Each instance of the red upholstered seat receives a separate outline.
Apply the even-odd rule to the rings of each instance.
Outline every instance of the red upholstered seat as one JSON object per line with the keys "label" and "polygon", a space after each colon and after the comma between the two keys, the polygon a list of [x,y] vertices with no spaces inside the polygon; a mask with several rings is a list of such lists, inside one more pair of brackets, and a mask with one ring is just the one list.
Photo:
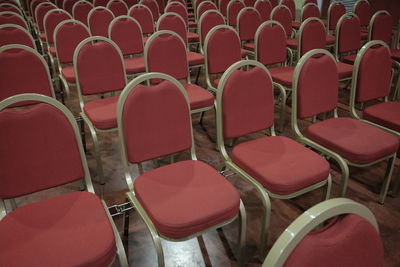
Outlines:
{"label": "red upholstered seat", "polygon": [[391,55],[393,59],[399,62],[400,62],[400,50],[398,49],[392,49],[391,51]]}
{"label": "red upholstered seat", "polygon": [[199,42],[199,35],[197,33],[189,32],[187,34],[188,42],[190,43]]}
{"label": "red upholstered seat", "polygon": [[248,43],[245,43],[243,46],[244,48],[248,50],[253,51],[255,50],[255,44],[252,42]]}
{"label": "red upholstered seat", "polygon": [[178,238],[185,237],[223,222],[232,218],[239,212],[239,194],[226,179],[217,173],[213,168],[202,162],[198,161],[191,161],[187,160],[146,172],[137,178],[135,182],[135,192],[137,197],[150,217],[158,231],[164,236],[171,238]]}
{"label": "red upholstered seat", "polygon": [[51,56],[56,57],[56,50],[55,46],[51,46],[49,47],[49,51],[51,55]]}
{"label": "red upholstered seat", "polygon": [[189,66],[203,65],[205,62],[204,54],[203,56],[202,54],[190,51],[188,51],[187,54],[187,58]]}
{"label": "red upholstered seat", "polygon": [[322,157],[289,138],[281,136],[260,138],[242,143],[234,147],[232,151],[232,161],[262,184],[270,192],[284,195],[293,193],[317,183],[324,181],[329,174],[330,166]]}
{"label": "red upholstered seat", "polygon": [[277,67],[275,68],[270,68],[269,70],[272,78],[274,82],[276,82],[290,88],[291,86],[292,88],[292,80],[295,67]]}
{"label": "red upholstered seat", "polygon": [[352,55],[348,55],[344,57],[343,58],[343,62],[348,64],[352,64],[353,65],[355,61],[357,54],[350,54]]}
{"label": "red upholstered seat", "polygon": [[116,108],[118,100],[118,96],[113,96],[115,97],[110,97],[102,99],[93,100],[85,104],[83,108],[84,112],[96,128],[101,129],[109,129],[117,127]]}
{"label": "red upholstered seat", "polygon": [[62,76],[65,78],[68,83],[75,84],[76,80],[75,79],[75,74],[73,66],[65,66],[67,67],[63,67],[61,71]]}
{"label": "red upholstered seat", "polygon": [[301,23],[296,21],[293,21],[292,24],[292,28],[296,29],[296,30],[300,29]]}
{"label": "red upholstered seat", "polygon": [[335,44],[335,40],[336,40],[335,36],[331,35],[326,35],[326,45],[331,45]]}
{"label": "red upholstered seat", "polygon": [[197,28],[197,23],[193,21],[189,21],[188,23],[188,27],[191,28]]}
{"label": "red upholstered seat", "polygon": [[286,40],[286,44],[289,48],[296,49],[297,49],[298,45],[298,40],[296,39],[288,39]]}
{"label": "red upholstered seat", "polygon": [[338,73],[339,79],[350,78],[352,77],[353,66],[352,65],[341,62],[337,62]]}
{"label": "red upholstered seat", "polygon": [[194,18],[194,13],[188,13],[188,18]]}
{"label": "red upholstered seat", "polygon": [[46,41],[46,37],[45,33],[40,33],[39,35],[39,39],[43,41]]}
{"label": "red upholstered seat", "polygon": [[141,73],[146,71],[144,57],[142,56],[140,57],[124,58],[124,61],[125,69],[128,74],[132,74]]}
{"label": "red upholstered seat", "polygon": [[243,58],[247,57],[247,51],[244,49],[242,49],[240,50],[241,54],[242,59]]}
{"label": "red upholstered seat", "polygon": [[220,78],[216,78],[218,79],[213,80],[213,84],[215,87],[216,88],[217,88],[220,81]]}
{"label": "red upholstered seat", "polygon": [[212,106],[214,102],[214,97],[211,93],[199,86],[195,84],[189,84],[185,83],[184,86],[188,95],[188,96],[190,103],[191,110],[208,107]]}
{"label": "red upholstered seat", "polygon": [[86,266],[90,267],[103,266],[109,266],[116,254],[116,248],[113,230],[99,198],[94,194],[86,192],[73,192],[42,201],[26,205],[18,208],[7,215],[0,222],[0,261],[2,266]]}
{"label": "red upholstered seat", "polygon": [[388,128],[396,131],[400,133],[400,102],[384,102],[365,108],[363,112],[363,119],[370,121]]}
{"label": "red upholstered seat", "polygon": [[361,39],[363,40],[367,40],[368,38],[368,34],[369,36],[368,32],[362,30],[361,33]]}
{"label": "red upholstered seat", "polygon": [[[390,155],[396,153],[399,143],[397,137],[380,129],[354,119],[348,118],[333,118],[313,124],[306,129],[305,136],[312,140],[337,153],[346,159],[355,163],[362,164],[366,164]],[[371,140],[379,140],[379,143],[371,143]]]}

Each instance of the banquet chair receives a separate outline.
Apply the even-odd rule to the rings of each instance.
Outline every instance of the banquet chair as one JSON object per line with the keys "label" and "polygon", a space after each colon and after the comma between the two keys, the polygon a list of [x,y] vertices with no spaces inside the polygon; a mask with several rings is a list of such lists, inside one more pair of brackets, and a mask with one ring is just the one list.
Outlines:
{"label": "banquet chair", "polygon": [[72,14],[74,19],[79,21],[85,24],[86,25],[88,25],[88,20],[87,20],[89,12],[94,8],[93,4],[91,2],[84,0],[78,0],[80,1],[76,1],[74,5],[72,10]]}
{"label": "banquet chair", "polygon": [[338,22],[336,28],[335,54],[336,61],[342,61],[349,64],[354,64],[355,59],[358,51],[361,47],[361,30],[360,21],[358,17],[353,13],[347,13],[341,17]]}
{"label": "banquet chair", "polygon": [[114,17],[117,17],[123,15],[127,15],[128,13],[128,7],[126,3],[122,0],[112,0],[108,2],[106,7],[113,13]]}
{"label": "banquet chair", "polygon": [[2,24],[4,25],[0,25],[0,47],[5,45],[16,44],[24,45],[30,47],[35,50],[37,50],[35,42],[33,38],[29,32],[24,28],[18,25],[12,24]]}
{"label": "banquet chair", "polygon": [[90,34],[93,36],[98,36],[107,37],[108,35],[108,29],[109,25],[111,22],[115,17],[113,13],[107,8],[102,6],[98,6],[92,9],[91,9],[88,15],[88,22],[87,24],[90,30]]}
{"label": "banquet chair", "polygon": [[272,11],[272,6],[270,1],[266,0],[257,0],[254,5],[254,6],[260,14],[262,22],[264,22],[268,20],[270,20],[270,16]]}

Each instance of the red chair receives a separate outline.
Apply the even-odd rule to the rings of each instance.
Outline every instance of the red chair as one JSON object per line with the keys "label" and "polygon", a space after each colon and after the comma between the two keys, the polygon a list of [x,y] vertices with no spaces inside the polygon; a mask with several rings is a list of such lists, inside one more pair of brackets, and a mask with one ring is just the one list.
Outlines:
{"label": "red chair", "polygon": [[45,45],[46,41],[46,37],[44,25],[44,18],[48,11],[55,9],[57,9],[57,6],[49,2],[42,2],[36,7],[34,15],[35,21],[35,28],[36,34],[39,38],[40,44],[43,50],[44,50]]}
{"label": "red chair", "polygon": [[217,6],[213,2],[209,1],[204,1],[200,3],[196,10],[197,10],[196,17],[197,18],[196,21],[199,21],[201,16],[207,11],[210,10],[218,10]]}
{"label": "red chair", "polygon": [[245,5],[242,0],[231,0],[227,6],[227,24],[235,28],[236,28],[237,24],[237,20],[239,12],[244,8],[245,8]]}
{"label": "red chair", "polygon": [[10,24],[2,24],[4,25],[0,25],[0,47],[5,45],[14,44],[18,44],[27,46],[35,50],[37,50],[35,42],[33,38],[29,32],[24,28],[18,25]]}
{"label": "red chair", "polygon": [[167,74],[178,80],[185,80],[182,83],[189,97],[190,107],[191,113],[196,113],[205,111],[214,108],[214,97],[211,93],[197,85],[190,82],[190,74],[188,68],[188,62],[185,43],[181,36],[174,32],[165,30],[159,30],[151,36],[145,46],[145,54],[146,72],[159,72]]}
{"label": "red chair", "polygon": [[382,267],[385,265],[384,256],[384,248],[379,233],[378,224],[373,213],[366,207],[349,199],[341,198],[337,198],[322,202],[311,208],[306,211],[287,227],[274,244],[268,254],[262,266],[262,267],[275,266],[295,267],[318,266],[351,266]]}
{"label": "red chair", "polygon": [[214,27],[218,25],[224,25],[225,23],[224,17],[222,15],[219,11],[215,10],[210,10],[203,13],[198,22],[198,29],[200,44],[200,50],[202,54],[206,54],[204,52],[204,45],[205,39],[209,31]]}
{"label": "red chair", "polygon": [[254,53],[254,40],[255,34],[257,30],[261,23],[261,17],[258,11],[253,7],[246,7],[239,12],[237,20],[237,29],[240,39],[242,43],[242,47],[247,50],[252,54]]}
{"label": "red chair", "polygon": [[23,12],[19,8],[12,4],[8,3],[1,3],[0,6],[0,12],[8,11],[16,13],[22,16],[23,16]]}
{"label": "red chair", "polygon": [[8,11],[2,11],[4,12],[0,12],[0,25],[7,24],[13,24],[18,25],[28,30],[29,30],[28,24],[27,23],[22,16],[21,16],[16,13]]}
{"label": "red chair", "polygon": [[272,6],[270,1],[266,0],[257,0],[254,5],[254,6],[260,14],[262,22],[264,22],[268,20],[270,20],[270,18],[272,10]]}
{"label": "red chair", "polygon": [[369,27],[369,34],[368,41],[375,40],[380,40],[385,42],[390,48],[392,44],[392,38],[393,34],[392,29],[392,16],[386,10],[382,10],[377,12],[372,16]]}
{"label": "red chair", "polygon": [[131,7],[128,12],[128,15],[135,19],[140,25],[142,30],[142,32],[145,36],[154,33],[154,21],[153,16],[151,11],[147,6],[139,4],[138,4]]}
{"label": "red chair", "polygon": [[27,18],[33,23],[35,22],[35,11],[37,6],[42,3],[47,2],[49,1],[45,0],[33,0],[32,2],[31,0],[29,7],[28,6],[29,15],[31,15]]}
{"label": "red chair", "polygon": [[85,97],[97,95],[105,96],[103,94],[121,91],[127,83],[122,54],[119,48],[112,40],[98,36],[94,36],[84,40],[79,44],[75,50],[73,58],[73,63],[78,92],[78,94],[81,110],[81,116],[89,128],[93,139],[95,156],[97,167],[97,175],[100,179],[101,184],[105,184],[105,179],[101,159],[100,149],[97,136],[97,132],[108,132],[117,130],[116,106],[118,101],[118,95],[109,97],[85,100]]}
{"label": "red chair", "polygon": [[13,5],[18,8],[22,7],[15,1],[13,0],[1,0],[0,3],[2,4],[4,3]]}
{"label": "red chair", "polygon": [[0,47],[0,101],[12,96],[19,94],[32,93],[45,95],[51,97],[55,97],[53,86],[47,64],[41,55],[35,50],[29,47],[22,45],[13,44],[11,45],[5,45]]}
{"label": "red chair", "polygon": [[318,5],[318,1],[316,0],[305,0],[303,4],[303,6],[304,6],[310,3]]}
{"label": "red chair", "polygon": [[358,17],[360,21],[360,24],[362,28],[362,35],[363,39],[367,39],[368,35],[368,28],[371,18],[371,8],[370,3],[366,0],[358,0],[354,5],[353,7],[353,11]]}
{"label": "red chair", "polygon": [[312,17],[321,18],[321,13],[318,6],[316,4],[310,3],[305,5],[304,5],[301,12],[301,22],[305,21],[308,18]]}
{"label": "red chair", "polygon": [[221,13],[224,17],[227,17],[227,7],[230,2],[230,0],[218,0],[218,8]]}
{"label": "red chair", "polygon": [[280,3],[278,4],[288,7],[291,13],[292,19],[292,27],[294,28],[298,28],[300,24],[300,23],[295,21],[296,19],[296,5],[294,0],[280,0]]}
{"label": "red chair", "polygon": [[[279,5],[274,8],[273,9],[271,13],[271,20],[277,21],[278,22],[284,27],[286,34],[288,38],[292,38],[294,36],[294,32],[292,26],[292,15],[289,8],[283,5]],[[297,39],[288,39],[288,46],[295,49],[296,48],[292,45],[296,43],[297,43]],[[289,43],[289,40],[293,40],[291,41]]]}
{"label": "red chair", "polygon": [[354,64],[355,59],[358,51],[361,47],[361,30],[360,21],[356,14],[352,13],[347,13],[340,18],[337,24],[336,31],[335,53],[335,57],[337,61],[342,61],[349,64]]}
{"label": "red chair", "polygon": [[[68,266],[110,266],[118,256],[121,267],[128,264],[121,239],[105,203],[95,194],[77,125],[73,116],[67,108],[53,98],[35,94],[22,94],[0,102],[0,124],[2,130],[0,134],[1,158],[0,162],[1,184],[1,211],[0,232],[2,237],[0,241],[0,261],[7,266],[56,266],[61,264]],[[15,207],[8,213],[5,208],[4,200],[10,200],[15,202],[15,198],[68,184],[79,180],[84,186],[84,190],[62,194],[31,203],[27,203],[20,207]],[[26,110],[10,110],[9,107],[20,104],[27,101],[39,103]]]}
{"label": "red chair", "polygon": [[72,10],[73,18],[85,24],[86,25],[88,25],[88,15],[89,13],[94,7],[92,3],[85,0],[78,0],[74,5]]}
{"label": "red chair", "polygon": [[93,3],[94,7],[101,7],[99,6],[103,7],[106,7],[108,2],[111,0],[93,0]]}
{"label": "red chair", "polygon": [[[274,126],[274,108],[273,85],[271,77],[265,66],[256,61],[244,60],[234,64],[225,71],[218,86],[217,101],[217,144],[223,158],[223,170],[229,169],[238,174],[245,181],[249,183],[254,187],[261,197],[263,205],[262,226],[259,251],[262,258],[264,257],[267,234],[271,213],[270,197],[281,199],[290,199],[315,189],[325,187],[323,196],[324,200],[329,198],[331,183],[329,163],[316,153],[287,137],[275,135]],[[242,142],[233,146],[232,152],[228,154],[224,143],[226,139],[236,138],[264,130],[269,128],[271,135]]]}
{"label": "red chair", "polygon": [[[325,50],[317,49],[309,52],[301,58],[296,67],[293,87],[292,106],[292,128],[298,140],[336,161],[340,165],[342,175],[339,196],[345,196],[349,175],[349,166],[366,167],[388,159],[387,169],[378,201],[383,204],[387,193],[399,143],[397,137],[378,128],[351,118],[341,118],[337,116],[338,82],[338,75],[336,63],[332,55]],[[333,112],[333,117],[313,123],[300,131],[297,120],[315,117],[323,113],[330,113]]]}
{"label": "red chair", "polygon": [[[187,91],[178,81],[167,75],[159,73],[149,73],[136,78],[128,84],[122,93],[118,105],[118,122],[122,159],[125,172],[125,176],[129,189],[127,196],[146,225],[151,234],[157,255],[158,266],[164,266],[164,257],[161,239],[177,242],[193,238],[226,225],[237,219],[239,228],[237,266],[243,266],[246,231],[246,214],[244,206],[237,191],[226,179],[210,166],[196,159],[195,146],[193,139],[191,116]],[[170,164],[151,170],[143,172],[142,163],[154,159],[186,151],[190,152],[190,159]],[[133,180],[131,175],[130,164],[137,164],[141,175]],[[159,84],[146,86],[142,84],[157,79]],[[161,109],[164,116],[159,116]],[[152,42],[153,35],[148,42]]]}
{"label": "red chair", "polygon": [[72,11],[73,7],[73,6],[76,2],[76,0],[64,0],[63,3],[63,9],[69,13],[69,14],[73,15]]}
{"label": "red chair", "polygon": [[[188,16],[187,8],[181,2],[173,1],[172,1],[168,3],[168,4],[165,8],[165,13],[172,12],[170,13],[175,13],[181,16],[185,22],[186,26],[188,29],[193,28],[197,28],[197,23],[193,21],[189,21]],[[198,42],[198,36],[197,34],[192,32],[188,32],[188,38],[194,42]]]}
{"label": "red chair", "polygon": [[328,15],[327,13],[328,18],[327,23],[328,28],[327,29],[329,33],[333,32],[336,28],[336,26],[339,20],[346,12],[346,11],[345,7],[343,3],[339,1],[333,1],[329,6],[328,11]]}
{"label": "red chair", "polygon": [[138,3],[138,1],[136,0],[124,0],[124,1],[128,7],[128,11],[129,9],[130,8]]}
{"label": "red chair", "polygon": [[160,9],[158,3],[154,0],[141,0],[139,3],[149,8],[152,14],[154,22],[157,22],[160,16]]}
{"label": "red chair", "polygon": [[126,3],[122,0],[112,0],[108,2],[106,7],[114,14],[114,17],[116,17],[129,14],[128,13],[128,7]]}
{"label": "red chair", "polygon": [[88,15],[88,26],[90,30],[91,35],[94,36],[98,36],[107,37],[108,35],[108,29],[110,22],[114,19],[114,15],[113,14],[110,10],[106,8],[101,6],[97,6],[90,11]]}
{"label": "red chair", "polygon": [[124,57],[125,70],[128,76],[131,76],[146,72],[145,62],[143,54],[144,50],[143,43],[143,37],[140,25],[136,20],[131,17],[127,16],[121,16],[114,19],[110,24],[108,32],[108,37],[116,43],[121,50]]}

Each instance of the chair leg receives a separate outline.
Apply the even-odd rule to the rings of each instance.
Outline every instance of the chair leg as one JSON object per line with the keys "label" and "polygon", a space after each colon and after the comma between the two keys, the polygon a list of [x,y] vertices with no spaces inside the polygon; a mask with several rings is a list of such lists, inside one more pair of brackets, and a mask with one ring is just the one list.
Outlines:
{"label": "chair leg", "polygon": [[327,200],[329,199],[331,190],[332,182],[331,176],[329,176],[327,180],[327,183],[325,187],[324,188],[323,192],[322,201]]}
{"label": "chair leg", "polygon": [[393,170],[396,157],[396,154],[393,156],[388,160],[387,167],[385,175],[384,182],[383,182],[379,198],[379,203],[383,205],[387,194]]}
{"label": "chair leg", "polygon": [[90,122],[88,123],[87,121],[87,125],[88,125],[92,136],[94,147],[95,157],[97,166],[97,170],[99,179],[101,185],[105,185],[105,181],[103,169],[101,159],[101,153],[99,145],[96,131]]}
{"label": "chair leg", "polygon": [[[130,210],[125,210],[123,214],[124,218],[124,235],[126,238],[129,234],[129,228]],[[126,202],[129,202],[129,200],[127,197]]]}
{"label": "chair leg", "polygon": [[341,179],[339,192],[338,197],[344,197],[347,189],[347,187],[349,176],[349,168],[347,164],[342,157],[334,155],[328,155],[332,158],[337,161],[341,169]]}
{"label": "chair leg", "polygon": [[245,208],[242,201],[240,200],[239,222],[239,226],[238,245],[238,257],[237,255],[238,266],[244,266],[244,262],[246,237],[246,213]]}
{"label": "chair leg", "polygon": [[398,171],[398,172],[394,186],[392,193],[393,197],[397,197],[398,191],[399,193],[400,185],[400,167]]}
{"label": "chair leg", "polygon": [[205,112],[203,111],[202,113],[201,111],[199,123],[202,127],[203,125],[203,121]]}
{"label": "chair leg", "polygon": [[258,191],[261,195],[261,199],[263,203],[263,209],[264,207],[261,229],[262,229],[261,234],[260,240],[259,251],[260,260],[263,262],[266,256],[266,245],[268,238],[268,231],[270,223],[271,205],[269,197],[265,191],[263,192]]}
{"label": "chair leg", "polygon": [[198,84],[199,77],[202,69],[201,65],[198,69],[196,78],[195,83]]}

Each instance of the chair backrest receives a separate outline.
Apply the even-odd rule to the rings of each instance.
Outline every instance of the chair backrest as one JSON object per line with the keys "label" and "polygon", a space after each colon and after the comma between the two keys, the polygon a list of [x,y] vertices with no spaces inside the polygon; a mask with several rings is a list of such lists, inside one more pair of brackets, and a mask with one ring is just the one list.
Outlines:
{"label": "chair backrest", "polygon": [[356,51],[361,47],[361,28],[359,19],[357,15],[353,13],[347,13],[342,16],[339,20],[337,24],[336,31],[336,44],[335,53],[336,59],[339,59],[341,53]]}
{"label": "chair backrest", "polygon": [[18,8],[22,8],[19,3],[13,0],[1,0],[0,3],[3,4],[9,4],[13,5]]}
{"label": "chair backrest", "polygon": [[328,12],[328,30],[331,31],[335,30],[336,28],[337,22],[339,21],[340,17],[344,15],[347,12],[343,3],[339,1],[334,1],[329,5]]}
{"label": "chair backrest", "polygon": [[274,8],[273,9],[271,13],[271,20],[278,21],[284,28],[287,36],[291,36],[292,32],[292,15],[288,7],[287,7],[283,5],[279,5]]}
{"label": "chair backrest", "polygon": [[[273,245],[262,266],[264,267],[271,266],[299,267],[312,266],[369,266],[384,267],[384,252],[382,243],[380,239],[377,221],[371,211],[366,207],[349,199],[341,198],[335,198],[320,203],[306,211],[290,224]],[[332,218],[333,218],[329,223],[320,229],[314,230],[315,228]]]}
{"label": "chair backrest", "polygon": [[389,96],[392,82],[392,62],[390,49],[387,44],[382,41],[373,40],[364,45],[357,55],[354,66],[354,81],[352,85],[352,89],[355,93],[354,97],[356,102],[363,102]]}
{"label": "chair backrest", "polygon": [[6,11],[10,11],[21,15],[22,16],[23,14],[21,10],[22,9],[20,9],[14,5],[13,4],[5,3],[1,3],[0,6],[0,12]]}
{"label": "chair backrest", "polygon": [[73,15],[72,10],[73,10],[73,6],[76,2],[76,0],[64,0],[63,3],[63,9],[69,13],[69,14]]}
{"label": "chair backrest", "polygon": [[184,41],[187,47],[188,38],[187,40],[187,27],[184,20],[179,14],[175,13],[164,13],[159,19],[157,22],[156,27],[157,31],[163,30],[167,30],[172,31],[178,34]]}
{"label": "chair backrest", "polygon": [[202,1],[198,6],[196,10],[196,17],[198,22],[200,18],[206,11],[211,10],[218,10],[217,6],[213,2],[209,1]]}
{"label": "chair backrest", "polygon": [[[128,163],[138,163],[160,157],[190,149],[194,156],[194,149],[191,124],[190,110],[188,98],[185,90],[181,84],[171,76],[160,73],[147,73],[132,80],[125,88],[121,94],[118,104],[117,109],[118,131],[121,144],[121,149],[123,164],[128,174],[129,172]],[[143,83],[153,79],[161,80],[159,84],[144,85]],[[161,109],[163,113],[161,117],[159,113]],[[128,183],[132,184],[131,179]]]}
{"label": "chair backrest", "polygon": [[298,133],[297,124],[297,118],[308,118],[321,113],[330,111],[335,109],[337,105],[339,84],[338,79],[338,72],[336,62],[332,55],[328,51],[320,49],[316,49],[310,51],[300,58],[294,72],[292,93],[293,91],[292,102],[292,125],[296,133]]}
{"label": "chair backrest", "polygon": [[73,61],[73,57],[75,49],[79,43],[90,36],[89,30],[87,26],[81,22],[73,19],[65,20],[59,23],[56,27],[54,31],[54,43],[56,50],[57,58],[61,64],[72,63]]}
{"label": "chair backrest", "polygon": [[0,47],[5,45],[12,44],[17,44],[24,45],[36,50],[36,45],[34,40],[30,33],[24,28],[18,25],[12,24],[2,24],[4,25],[0,25]]}
{"label": "chair backrest", "polygon": [[54,35],[54,31],[57,25],[61,22],[65,20],[72,19],[71,15],[67,12],[65,10],[59,9],[52,9],[47,12],[44,18],[44,26],[46,38],[48,44],[53,44],[54,42],[54,38],[53,40]]}
{"label": "chair backrest", "polygon": [[29,28],[26,22],[23,17],[18,14],[14,12],[8,11],[2,11],[4,12],[0,12],[0,25],[5,24],[15,24],[20,26],[28,30]]}
{"label": "chair backrest", "polygon": [[[119,48],[112,40],[98,36],[90,37],[82,41],[75,50],[73,58],[73,62],[79,96],[86,95],[90,95],[122,90],[126,84],[126,77],[122,54]],[[82,108],[83,101],[81,101],[81,106]]]}
{"label": "chair backrest", "polygon": [[230,2],[230,0],[218,0],[218,6],[219,10],[224,17],[228,16],[227,15],[227,7]]}
{"label": "chair backrest", "polygon": [[227,24],[231,26],[236,27],[237,23],[237,18],[239,13],[245,6],[242,0],[231,0],[227,6]]}
{"label": "chair backrest", "polygon": [[302,22],[306,20],[308,18],[312,17],[321,18],[321,14],[319,9],[317,5],[312,3],[310,3],[308,4],[303,6],[301,14],[301,20]]}
{"label": "chair backrest", "polygon": [[142,0],[138,3],[144,5],[149,8],[152,14],[154,22],[158,21],[160,14],[160,9],[158,3],[154,0]]}
{"label": "chair backrest", "polygon": [[44,32],[44,18],[48,11],[53,9],[57,9],[57,6],[50,2],[42,2],[36,7],[35,12],[35,19],[37,28],[39,31],[40,32]]}
{"label": "chair backrest", "polygon": [[[0,199],[10,199],[72,182],[83,178],[88,191],[94,192],[80,136],[80,132],[73,115],[67,108],[56,100],[42,95],[30,94],[23,94],[8,99],[0,103],[0,147],[0,174],[1,180]],[[28,101],[35,101],[40,103],[23,110],[11,110],[7,107]]]}
{"label": "chair backrest", "polygon": [[385,42],[390,46],[391,46],[392,40],[392,16],[386,10],[383,10],[376,12],[371,19],[369,27],[369,36],[368,41],[375,40],[381,40]]}
{"label": "chair backrest", "polygon": [[266,0],[257,0],[254,5],[254,6],[258,11],[261,17],[262,22],[264,22],[268,20],[270,20],[271,13],[272,11],[272,6],[270,1]]}
{"label": "chair backrest", "polygon": [[361,27],[368,27],[371,17],[371,8],[370,3],[366,0],[359,0],[354,4],[353,11],[358,17],[359,18]]}
{"label": "chair backrest", "polygon": [[89,13],[94,7],[92,3],[88,1],[84,0],[78,0],[74,5],[72,10],[73,18],[79,21],[80,21],[86,25],[88,25],[88,15]]}
{"label": "chair backrest", "polygon": [[94,7],[103,6],[101,7],[106,7],[107,3],[111,0],[93,0],[93,2],[92,2],[94,6]]}
{"label": "chair backrest", "polygon": [[34,20],[35,18],[35,13],[36,7],[40,4],[46,2],[50,2],[47,0],[34,0],[30,2],[29,11],[29,12],[31,15]]}
{"label": "chair backrest", "polygon": [[108,33],[108,37],[116,43],[120,48],[123,55],[127,55],[140,54],[144,52],[142,33],[140,25],[134,18],[127,16],[119,16],[110,23]]}
{"label": "chair backrest", "polygon": [[108,35],[108,28],[110,23],[114,18],[114,16],[112,12],[108,9],[102,6],[97,6],[90,11],[88,15],[88,26],[90,30],[91,35],[94,36],[100,36],[107,37]]}
{"label": "chair backrest", "polygon": [[117,17],[123,15],[127,15],[128,13],[128,7],[126,3],[122,0],[112,0],[108,2],[106,7],[114,14],[114,17]]}
{"label": "chair backrest", "polygon": [[326,49],[326,35],[325,28],[323,22],[318,18],[312,17],[305,20],[301,25],[298,36],[298,59],[306,53],[311,50],[316,49]]}
{"label": "chair backrest", "polygon": [[124,1],[128,7],[128,10],[133,6],[139,2],[136,0],[126,0]]}
{"label": "chair backrest", "polygon": [[316,0],[305,0],[303,4],[303,6],[308,5],[306,4],[312,3],[318,5],[318,1]]}
{"label": "chair backrest", "polygon": [[140,4],[136,4],[129,9],[128,14],[136,20],[140,24],[143,34],[152,34],[154,31],[154,21],[153,16],[151,11],[147,6]]}
{"label": "chair backrest", "polygon": [[206,74],[215,74],[222,73],[227,70],[229,66],[236,62],[241,60],[241,49],[240,40],[238,35],[234,29],[230,26],[226,25],[218,25],[211,29],[208,33],[206,37],[204,45],[206,68]]}
{"label": "chair backrest", "polygon": [[269,128],[274,124],[274,109],[273,86],[272,79],[268,71],[264,65],[256,61],[250,60],[243,60],[232,65],[224,72],[218,85],[217,96],[217,118],[218,144],[222,145],[225,138],[234,138]]}
{"label": "chair backrest", "polygon": [[275,21],[268,21],[261,24],[257,30],[255,36],[255,59],[265,65],[284,64],[287,60],[286,37],[285,31],[283,27],[279,22]]}
{"label": "chair backrest", "polygon": [[281,0],[280,3],[280,5],[284,5],[288,7],[290,11],[292,16],[292,20],[295,20],[296,18],[296,5],[294,1],[295,0]]}
{"label": "chair backrest", "polygon": [[204,42],[207,35],[210,30],[214,27],[218,25],[224,25],[225,21],[222,14],[219,11],[215,10],[209,10],[204,13],[201,16],[198,22],[198,31],[200,43],[200,49],[203,51]]}
{"label": "chair backrest", "polygon": [[11,45],[7,45],[0,47],[0,101],[5,99],[5,98],[19,94],[28,93],[33,93],[46,95],[54,98],[54,92],[47,64],[41,55],[35,50],[26,46],[13,44]]}
{"label": "chair backrest", "polygon": [[188,14],[187,9],[181,2],[173,1],[171,2],[169,2],[165,9],[165,13],[175,13],[179,15],[184,21],[187,28],[188,28]]}
{"label": "chair backrest", "polygon": [[[55,0],[55,3],[58,8],[62,9],[63,7],[63,0]],[[25,1],[29,1],[31,0],[27,0]]]}
{"label": "chair backrest", "polygon": [[[175,32],[167,30],[159,30],[152,35],[145,44],[145,50],[144,54],[147,72],[159,72],[167,74],[178,80],[188,80],[189,78],[188,64],[187,60],[186,47],[184,40]],[[158,80],[153,80],[152,82],[158,83]]]}
{"label": "chair backrest", "polygon": [[255,34],[257,30],[261,23],[261,17],[257,10],[253,7],[246,7],[241,10],[238,15],[237,22],[237,27],[239,36],[241,41],[249,41],[254,40]]}

